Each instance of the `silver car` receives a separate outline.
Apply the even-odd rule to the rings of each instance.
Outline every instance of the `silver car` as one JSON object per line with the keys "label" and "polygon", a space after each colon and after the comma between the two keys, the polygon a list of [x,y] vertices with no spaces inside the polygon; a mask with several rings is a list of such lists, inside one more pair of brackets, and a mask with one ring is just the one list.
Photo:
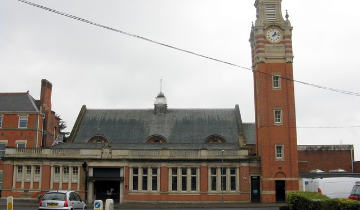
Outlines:
{"label": "silver car", "polygon": [[82,210],[87,209],[87,207],[85,203],[76,192],[72,191],[50,191],[43,195],[40,199],[40,205],[38,209],[39,210]]}

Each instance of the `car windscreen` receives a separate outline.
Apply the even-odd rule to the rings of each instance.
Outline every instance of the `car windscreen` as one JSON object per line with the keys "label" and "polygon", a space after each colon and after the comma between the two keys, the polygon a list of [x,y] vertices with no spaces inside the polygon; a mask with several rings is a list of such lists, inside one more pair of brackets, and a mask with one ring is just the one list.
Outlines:
{"label": "car windscreen", "polygon": [[351,195],[360,195],[360,185],[355,185],[352,190]]}
{"label": "car windscreen", "polygon": [[64,193],[60,193],[56,192],[54,193],[46,193],[42,198],[42,200],[52,200],[61,201],[65,201],[66,198],[66,194]]}

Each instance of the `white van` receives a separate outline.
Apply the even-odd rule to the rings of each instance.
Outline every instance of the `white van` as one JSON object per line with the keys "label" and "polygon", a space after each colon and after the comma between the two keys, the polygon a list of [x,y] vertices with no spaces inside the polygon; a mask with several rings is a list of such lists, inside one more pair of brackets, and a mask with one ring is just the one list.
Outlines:
{"label": "white van", "polygon": [[321,178],[307,179],[303,179],[304,186],[304,191],[313,192],[318,192],[329,197],[330,198],[347,198],[349,197],[353,187],[355,183],[360,181],[360,178],[348,177],[332,177],[330,178]]}

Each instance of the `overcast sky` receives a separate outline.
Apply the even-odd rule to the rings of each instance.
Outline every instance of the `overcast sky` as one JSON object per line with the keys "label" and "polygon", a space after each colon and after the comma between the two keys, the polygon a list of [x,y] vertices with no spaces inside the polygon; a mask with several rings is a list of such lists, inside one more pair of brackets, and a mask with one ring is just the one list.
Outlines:
{"label": "overcast sky", "polygon": [[[0,65],[1,73],[0,92],[23,92],[29,90],[32,96],[39,100],[41,79],[46,78],[53,83],[53,108],[67,123],[71,130],[83,103],[89,108],[152,108],[155,97],[159,91],[159,78],[164,80],[163,89],[168,101],[169,108],[231,108],[239,104],[243,122],[254,122],[253,76],[251,72],[190,55],[73,20],[12,0],[0,0]],[[251,63],[249,38],[251,23],[255,18],[254,0],[95,0],[60,1],[50,0],[33,0],[33,2],[132,33],[251,68]],[[359,92],[359,52],[360,14],[358,10],[360,4],[358,0],[337,1],[333,0],[283,0],[283,12],[288,9],[293,28],[294,73],[295,79],[330,87]],[[321,128],[298,128],[298,144],[355,144],[356,159],[360,159],[360,97],[340,94],[298,84],[295,84],[297,123],[299,127],[337,126],[346,128],[329,129]]]}

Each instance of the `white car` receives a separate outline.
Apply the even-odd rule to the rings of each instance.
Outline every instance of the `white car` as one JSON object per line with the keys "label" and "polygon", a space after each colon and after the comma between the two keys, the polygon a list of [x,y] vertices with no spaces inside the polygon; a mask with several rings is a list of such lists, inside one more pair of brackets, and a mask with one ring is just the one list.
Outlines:
{"label": "white car", "polygon": [[40,200],[40,204],[38,210],[82,210],[87,209],[87,207],[85,203],[76,192],[72,191],[50,191],[43,195]]}

